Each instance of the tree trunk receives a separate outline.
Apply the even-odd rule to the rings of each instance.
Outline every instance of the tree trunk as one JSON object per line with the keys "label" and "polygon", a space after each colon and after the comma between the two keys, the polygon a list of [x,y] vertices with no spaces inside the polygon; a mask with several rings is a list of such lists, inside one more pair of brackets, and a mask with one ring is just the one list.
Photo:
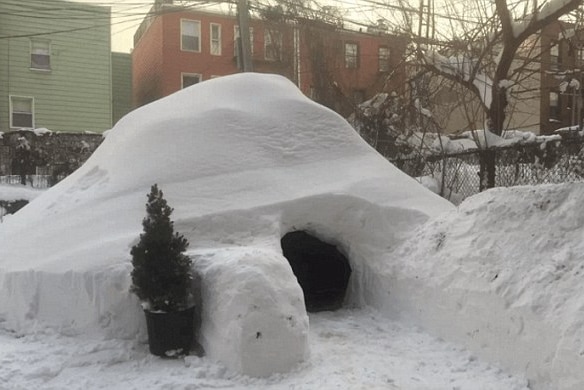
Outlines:
{"label": "tree trunk", "polygon": [[479,155],[480,163],[480,167],[479,176],[480,180],[479,187],[479,191],[481,192],[487,189],[495,187],[496,167],[496,151],[491,149],[487,149],[481,151]]}
{"label": "tree trunk", "polygon": [[[490,109],[488,110],[489,118],[487,126],[489,131],[494,134],[501,136],[504,130],[505,116],[505,110],[508,104],[506,88],[494,86],[492,87],[497,89],[493,91],[493,98]],[[479,173],[480,179],[479,191],[495,187],[496,171],[496,151],[490,148],[493,146],[487,144],[486,149],[481,152],[480,157],[480,169]]]}

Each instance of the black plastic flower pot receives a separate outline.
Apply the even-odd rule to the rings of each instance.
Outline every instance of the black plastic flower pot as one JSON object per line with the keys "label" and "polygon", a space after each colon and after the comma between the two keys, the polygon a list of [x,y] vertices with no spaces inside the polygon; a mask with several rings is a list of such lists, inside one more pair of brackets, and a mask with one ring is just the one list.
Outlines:
{"label": "black plastic flower pot", "polygon": [[193,344],[194,324],[194,317],[195,307],[190,308],[182,311],[168,312],[152,312],[145,310],[150,353],[157,356],[166,357],[174,357],[188,354]]}

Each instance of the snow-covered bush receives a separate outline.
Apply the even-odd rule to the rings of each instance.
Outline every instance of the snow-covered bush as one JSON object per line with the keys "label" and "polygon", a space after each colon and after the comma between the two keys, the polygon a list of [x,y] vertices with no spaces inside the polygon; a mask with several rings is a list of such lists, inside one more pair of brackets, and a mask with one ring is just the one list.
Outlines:
{"label": "snow-covered bush", "polygon": [[147,214],[142,223],[144,231],[140,236],[140,240],[131,250],[133,268],[132,273],[132,284],[131,291],[135,293],[142,302],[146,309],[153,311],[163,311],[168,312],[184,309],[188,306],[190,294],[189,289],[191,278],[191,259],[183,253],[188,248],[188,241],[180,234],[174,232],[173,222],[169,219],[173,209],[168,206],[167,202],[163,197],[163,193],[155,183],[151,189],[146,206]]}

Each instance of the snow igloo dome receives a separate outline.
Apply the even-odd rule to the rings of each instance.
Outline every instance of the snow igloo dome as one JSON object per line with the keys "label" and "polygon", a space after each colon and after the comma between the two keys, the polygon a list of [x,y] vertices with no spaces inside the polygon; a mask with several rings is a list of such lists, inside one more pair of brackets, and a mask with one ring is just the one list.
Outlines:
{"label": "snow igloo dome", "polygon": [[[241,74],[206,81],[140,108],[125,116],[109,133],[103,143],[83,166],[0,225],[0,320],[3,326],[25,332],[44,325],[65,332],[102,332],[114,337],[144,337],[144,320],[137,298],[129,292],[131,266],[129,250],[139,238],[147,193],[156,182],[174,210],[175,229],[189,240],[195,270],[200,279],[200,329],[197,338],[207,355],[244,374],[259,376],[286,371],[309,355],[308,322],[305,300],[309,285],[321,282],[329,272],[347,285],[336,288],[335,304],[375,304],[382,299],[375,288],[377,271],[384,266],[384,254],[428,218],[454,207],[399,171],[362,140],[342,117],[305,97],[290,81],[277,75]],[[304,280],[292,271],[302,267],[283,256],[282,238],[297,231],[337,250],[348,261],[319,266],[322,276]],[[284,240],[297,249],[307,245],[305,240]],[[301,260],[310,265],[310,261],[300,253]]]}

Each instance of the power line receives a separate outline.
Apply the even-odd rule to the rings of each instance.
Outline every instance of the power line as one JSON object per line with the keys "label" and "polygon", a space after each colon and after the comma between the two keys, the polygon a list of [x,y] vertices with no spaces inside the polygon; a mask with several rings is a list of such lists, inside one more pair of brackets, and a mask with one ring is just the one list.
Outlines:
{"label": "power line", "polygon": [[[152,15],[156,16],[168,13],[179,12],[186,10],[194,10],[214,3],[207,1],[202,1],[190,6],[185,6],[175,9],[163,9],[158,11],[154,11],[135,13],[119,16],[112,17],[104,16],[99,18],[95,17],[87,18],[81,18],[77,19],[69,17],[63,17],[63,19],[86,20],[104,21],[104,23],[65,29],[60,29],[35,33],[21,34],[1,35],[0,39],[21,38],[42,36],[47,35],[51,35],[81,31],[122,24],[133,22],[137,22],[136,27],[143,21],[145,17]],[[34,19],[52,19],[54,18],[28,14],[23,15],[7,12],[2,12],[0,15],[4,15],[31,18]],[[121,18],[123,17],[135,17],[135,18],[111,22],[111,18]],[[58,21],[60,18],[56,18]]]}

